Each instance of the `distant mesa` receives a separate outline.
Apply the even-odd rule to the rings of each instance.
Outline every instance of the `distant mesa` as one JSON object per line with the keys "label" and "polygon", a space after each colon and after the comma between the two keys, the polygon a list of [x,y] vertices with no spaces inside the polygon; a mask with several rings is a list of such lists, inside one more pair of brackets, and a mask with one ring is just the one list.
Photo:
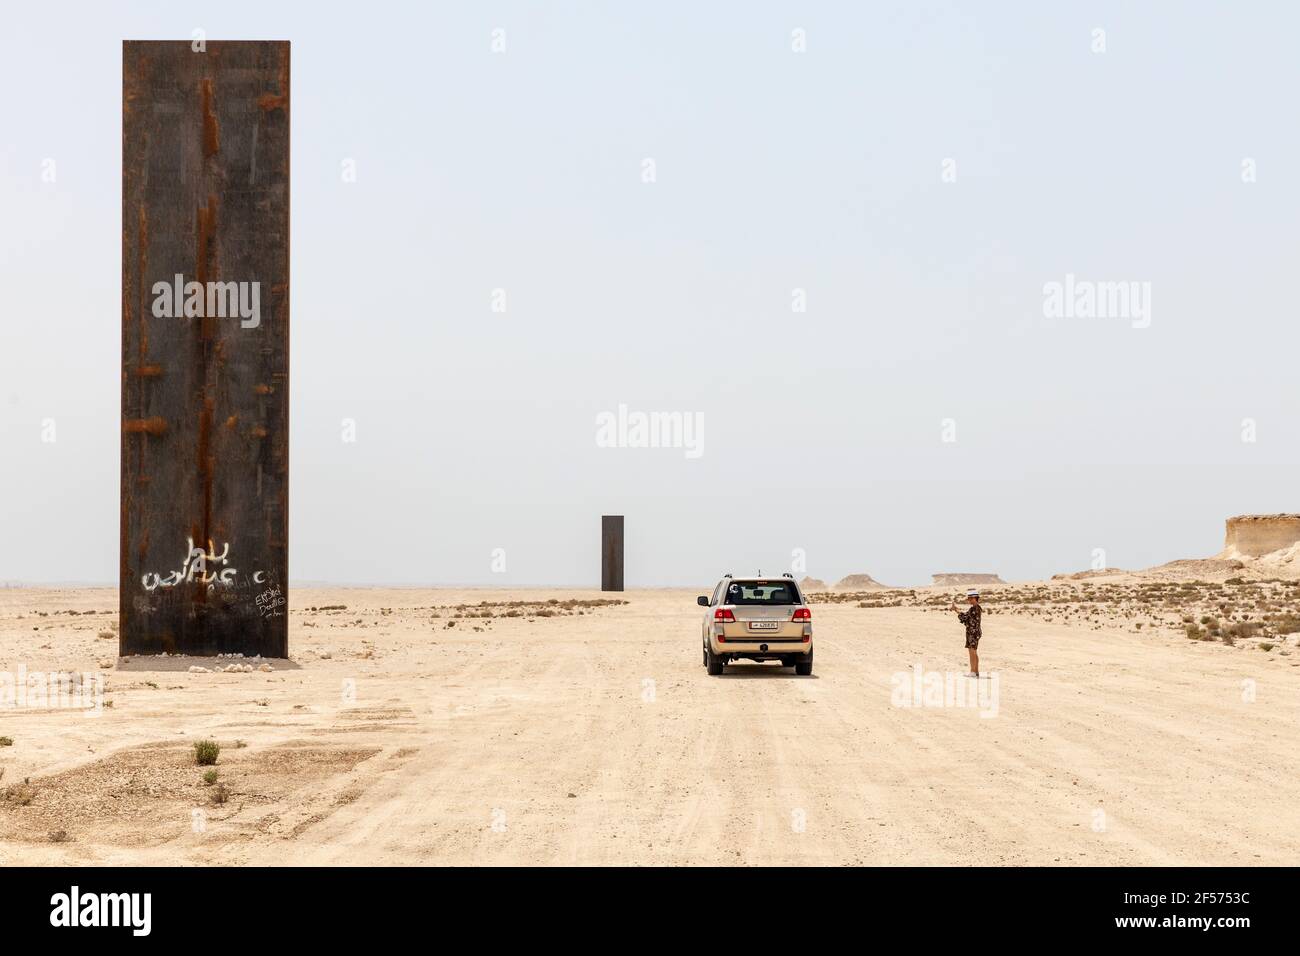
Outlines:
{"label": "distant mesa", "polygon": [[[1226,519],[1223,551],[1211,557],[1175,560],[1134,573],[1141,579],[1168,580],[1222,580],[1238,577],[1270,577],[1282,574],[1293,576],[1300,572],[1300,513],[1261,515],[1240,515]],[[1099,571],[1054,575],[1052,579],[1065,580],[1120,573],[1116,568]]]}
{"label": "distant mesa", "polygon": [[1275,514],[1271,515],[1240,515],[1226,520],[1224,549],[1218,558],[1242,560],[1265,557],[1278,560],[1293,558],[1296,546],[1300,544],[1300,514]]}
{"label": "distant mesa", "polygon": [[932,575],[933,585],[940,586],[964,586],[986,584],[1006,584],[996,573],[962,573],[937,573]]}
{"label": "distant mesa", "polygon": [[1300,514],[1285,513],[1264,515],[1240,515],[1226,519],[1224,547],[1220,553],[1210,558],[1177,560],[1149,569],[1146,573],[1154,577],[1220,579],[1239,576],[1244,572],[1246,576],[1273,576],[1280,573],[1292,576],[1300,572]]}
{"label": "distant mesa", "polygon": [[812,591],[823,591],[827,590],[827,585],[825,581],[807,576],[805,576],[799,583],[800,589],[805,592]]}
{"label": "distant mesa", "polygon": [[847,575],[835,584],[836,589],[861,591],[866,590],[889,590],[890,587],[879,583],[867,574],[860,573]]}

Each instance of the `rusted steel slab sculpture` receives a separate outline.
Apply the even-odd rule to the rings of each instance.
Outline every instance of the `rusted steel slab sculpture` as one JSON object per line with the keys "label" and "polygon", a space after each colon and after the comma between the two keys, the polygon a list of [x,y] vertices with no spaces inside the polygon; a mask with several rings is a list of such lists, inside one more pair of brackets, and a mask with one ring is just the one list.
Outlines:
{"label": "rusted steel slab sculpture", "polygon": [[602,552],[601,591],[624,591],[624,515],[604,515],[602,519]]}
{"label": "rusted steel slab sculpture", "polygon": [[290,60],[289,42],[208,42],[202,50],[187,42],[125,41],[123,49],[122,366],[120,601],[120,652],[124,655],[170,653],[287,656]]}

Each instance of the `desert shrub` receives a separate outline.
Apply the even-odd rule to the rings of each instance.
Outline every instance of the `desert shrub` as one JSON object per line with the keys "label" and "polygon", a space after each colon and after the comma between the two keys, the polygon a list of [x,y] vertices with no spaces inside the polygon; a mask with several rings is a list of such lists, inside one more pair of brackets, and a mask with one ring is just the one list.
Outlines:
{"label": "desert shrub", "polygon": [[1300,632],[1300,616],[1292,613],[1286,613],[1276,617],[1272,623],[1278,634],[1287,634]]}
{"label": "desert shrub", "polygon": [[215,769],[210,769],[204,773],[203,778],[205,784],[210,786],[217,782],[218,776],[218,771]]}
{"label": "desert shrub", "polygon": [[1266,642],[1262,642],[1257,646],[1263,651],[1268,652],[1272,650],[1276,645],[1272,643]]}
{"label": "desert shrub", "polygon": [[1187,624],[1185,631],[1187,638],[1194,640],[1199,640],[1203,639],[1205,633],[1197,624]]}
{"label": "desert shrub", "polygon": [[0,746],[13,746],[13,738],[6,736],[0,736]]}
{"label": "desert shrub", "polygon": [[20,806],[26,806],[32,803],[37,792],[35,788],[30,785],[29,780],[25,779],[23,783],[12,785],[4,790],[3,795],[5,802]]}
{"label": "desert shrub", "polygon": [[48,835],[49,842],[58,843],[62,843],[68,841],[68,835],[66,830],[59,830],[51,831]]}
{"label": "desert shrub", "polygon": [[224,783],[220,783],[215,786],[210,795],[210,802],[214,805],[222,805],[228,802],[229,796],[228,790]]}
{"label": "desert shrub", "polygon": [[200,765],[207,766],[215,764],[218,758],[220,749],[218,744],[212,740],[199,740],[194,745],[196,763]]}

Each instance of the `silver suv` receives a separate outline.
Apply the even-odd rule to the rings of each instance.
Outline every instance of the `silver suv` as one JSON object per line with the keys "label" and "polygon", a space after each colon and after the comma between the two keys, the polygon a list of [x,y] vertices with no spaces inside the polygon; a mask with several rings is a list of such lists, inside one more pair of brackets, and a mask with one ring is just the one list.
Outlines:
{"label": "silver suv", "polygon": [[711,596],[698,596],[697,603],[706,609],[702,623],[703,662],[710,675],[721,675],[726,664],[737,660],[778,661],[784,666],[793,666],[798,675],[811,676],[813,660],[813,633],[811,612],[791,574],[773,578],[736,578],[728,574],[716,585]]}

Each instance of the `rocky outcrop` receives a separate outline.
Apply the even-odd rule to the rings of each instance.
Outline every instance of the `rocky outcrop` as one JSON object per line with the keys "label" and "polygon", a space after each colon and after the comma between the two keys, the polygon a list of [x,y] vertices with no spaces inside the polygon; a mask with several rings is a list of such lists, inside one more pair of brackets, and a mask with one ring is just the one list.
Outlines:
{"label": "rocky outcrop", "polygon": [[1172,561],[1149,569],[1143,574],[1174,580],[1222,579],[1242,570],[1246,566],[1241,560],[1217,558],[1183,559]]}
{"label": "rocky outcrop", "polygon": [[871,590],[890,590],[889,586],[881,584],[873,579],[869,574],[849,574],[836,583],[835,589],[862,591]]}
{"label": "rocky outcrop", "polygon": [[1270,515],[1242,515],[1229,518],[1226,522],[1224,550],[1220,557],[1230,559],[1254,558],[1289,549],[1300,543],[1300,514],[1274,514]]}
{"label": "rocky outcrop", "polygon": [[825,581],[813,578],[809,576],[805,576],[799,583],[800,589],[805,592],[814,591],[823,591],[827,590],[827,585]]}
{"label": "rocky outcrop", "polygon": [[933,585],[942,586],[964,586],[988,584],[1006,584],[996,573],[975,573],[959,572],[957,573],[937,573],[932,575]]}
{"label": "rocky outcrop", "polygon": [[1128,574],[1125,570],[1114,568],[1104,568],[1102,569],[1093,569],[1070,573],[1058,573],[1051,576],[1051,580],[1085,580],[1093,578]]}

